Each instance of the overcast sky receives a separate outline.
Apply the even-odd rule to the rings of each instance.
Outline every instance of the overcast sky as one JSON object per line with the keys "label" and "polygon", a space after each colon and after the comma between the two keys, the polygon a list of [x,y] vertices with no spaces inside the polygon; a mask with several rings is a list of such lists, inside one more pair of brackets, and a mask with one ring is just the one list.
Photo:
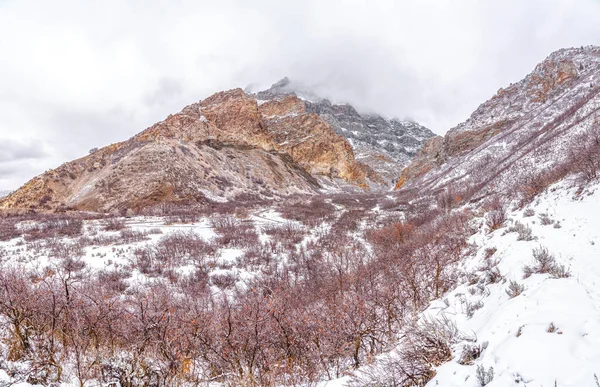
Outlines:
{"label": "overcast sky", "polygon": [[265,0],[211,1],[191,0],[88,0],[0,0],[0,189],[14,189],[35,175],[87,153],[89,149],[124,140],[170,114],[219,90],[256,84],[266,87],[285,76],[312,86],[335,102],[350,102],[361,111],[376,112],[390,117],[411,118],[441,134],[468,117],[473,110],[503,86],[521,79],[552,51],[560,48],[600,43],[600,0],[528,0],[471,1],[445,0],[382,1],[318,0],[301,1]]}

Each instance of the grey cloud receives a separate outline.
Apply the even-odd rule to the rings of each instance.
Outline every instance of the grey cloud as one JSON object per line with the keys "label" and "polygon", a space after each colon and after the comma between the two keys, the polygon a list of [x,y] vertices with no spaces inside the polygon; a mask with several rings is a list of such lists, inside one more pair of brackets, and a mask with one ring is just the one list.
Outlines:
{"label": "grey cloud", "polygon": [[163,105],[171,102],[179,97],[183,91],[181,83],[177,80],[173,78],[169,77],[164,77],[159,80],[157,87],[153,90],[145,94],[142,99],[144,103],[149,107],[154,107],[158,105]]}
{"label": "grey cloud", "polygon": [[0,139],[0,163],[8,161],[14,161],[36,159],[41,159],[47,156],[44,146],[38,141],[33,141],[26,143],[9,139]]}

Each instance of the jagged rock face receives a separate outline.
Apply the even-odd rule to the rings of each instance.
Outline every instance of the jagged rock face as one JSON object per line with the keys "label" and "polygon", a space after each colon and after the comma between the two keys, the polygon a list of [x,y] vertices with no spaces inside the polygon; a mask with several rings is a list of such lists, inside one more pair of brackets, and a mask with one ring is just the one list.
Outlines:
{"label": "jagged rock face", "polygon": [[519,82],[497,92],[491,99],[479,106],[469,119],[451,130],[443,137],[437,137],[429,140],[409,166],[403,170],[396,189],[407,186],[433,190],[445,187],[449,184],[475,184],[492,186],[499,191],[525,169],[535,170],[543,166],[552,165],[568,154],[578,134],[590,129],[598,119],[600,72],[600,47],[587,47],[574,49],[563,49],[553,53],[536,67],[533,72]]}
{"label": "jagged rock face", "polygon": [[375,114],[360,114],[349,104],[333,104],[328,100],[320,98],[308,89],[300,85],[292,83],[286,77],[267,90],[256,93],[255,97],[260,101],[270,101],[263,104],[268,105],[271,101],[286,100],[292,96],[299,96],[306,112],[317,114],[334,128],[335,132],[343,136],[352,146],[357,160],[373,169],[375,173],[382,177],[386,184],[394,184],[397,180],[401,169],[408,164],[411,158],[415,156],[426,140],[435,136],[430,130],[414,122],[394,119],[387,119]]}
{"label": "jagged rock face", "polygon": [[187,142],[213,140],[218,142],[242,145],[256,146],[268,151],[274,150],[274,144],[264,125],[261,114],[258,109],[256,101],[250,98],[240,89],[235,89],[217,93],[200,102],[192,104],[186,107],[179,113],[170,116],[165,120],[156,124],[137,135],[133,138],[141,141],[156,140],[163,138],[175,138]]}
{"label": "jagged rock face", "polygon": [[171,116],[135,137],[141,139],[158,139],[162,137],[173,137],[187,142],[200,141],[215,141],[230,144],[257,147],[267,151],[274,151],[291,156],[292,160],[313,175],[324,175],[330,178],[338,178],[355,185],[368,187],[367,178],[377,182],[378,177],[366,167],[356,162],[352,149],[342,136],[337,135],[327,123],[318,116],[307,112],[302,101],[295,96],[291,96],[259,105],[255,99],[250,97],[240,89],[236,89],[218,93],[198,103],[187,106],[180,113]]}
{"label": "jagged rock face", "polygon": [[316,103],[307,102],[307,109],[318,114],[332,126],[338,133],[343,135],[352,145],[359,161],[370,166],[389,182],[395,182],[401,169],[409,163],[410,159],[414,157],[425,141],[435,135],[430,130],[415,122],[386,119],[378,115],[359,115],[354,108],[348,105],[332,105],[327,99]]}
{"label": "jagged rock face", "polygon": [[240,88],[216,94],[202,101],[189,105],[181,111],[154,125],[127,141],[105,147],[86,157],[73,161],[33,179],[17,191],[0,201],[0,208],[8,209],[15,208],[55,210],[62,208],[97,211],[107,211],[126,208],[134,210],[165,202],[184,203],[201,203],[210,200],[227,200],[243,194],[258,195],[262,197],[316,192],[319,184],[312,175],[338,179],[358,187],[368,188],[369,180],[377,182],[378,176],[355,160],[351,146],[317,115],[306,112],[301,101],[293,97],[259,106],[256,100],[247,96]]}
{"label": "jagged rock face", "polygon": [[368,187],[368,179],[372,182],[383,182],[379,176],[367,166],[359,164],[355,161],[353,149],[343,136],[335,133],[329,124],[316,114],[307,113],[304,102],[295,95],[289,95],[280,100],[275,99],[259,105],[265,121],[266,128],[274,139],[276,148],[288,154],[301,166],[316,175],[324,175],[330,177],[338,177],[348,181],[356,181],[360,187]]}

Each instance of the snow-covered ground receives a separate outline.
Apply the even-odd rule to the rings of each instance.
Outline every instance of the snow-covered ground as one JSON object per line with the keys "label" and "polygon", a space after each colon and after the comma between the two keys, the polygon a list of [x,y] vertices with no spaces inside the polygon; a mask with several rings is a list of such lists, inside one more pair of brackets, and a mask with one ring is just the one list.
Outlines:
{"label": "snow-covered ground", "polygon": [[[435,376],[426,386],[500,387],[505,386],[599,386],[600,364],[600,185],[593,186],[580,193],[566,181],[552,187],[524,209],[509,211],[509,218],[503,227],[492,232],[484,225],[484,218],[479,219],[479,231],[470,241],[477,246],[477,254],[461,263],[459,270],[466,274],[467,281],[432,304],[421,314],[421,318],[450,319],[465,339],[453,345],[453,359],[437,367]],[[534,265],[533,250],[545,247],[555,258],[556,264],[565,266],[571,275],[566,278],[554,278],[549,274],[534,274],[524,279],[524,267]],[[518,240],[518,233],[509,230],[517,222],[529,226],[532,232],[533,240]],[[482,349],[479,357],[462,365],[460,361],[466,345]],[[524,288],[521,294],[512,297],[507,293],[512,280]],[[322,384],[329,387],[344,386],[351,378],[347,377]],[[496,267],[501,275],[500,280],[490,281],[489,275]],[[379,357],[375,364],[383,358],[394,357],[393,353]],[[478,367],[482,377],[477,377]]]}
{"label": "snow-covered ground", "polygon": [[[482,265],[485,248],[498,248],[491,260],[498,260],[498,267],[505,280],[488,285],[482,294],[470,294],[477,285],[463,285],[446,296],[449,305],[437,301],[426,313],[435,315],[444,314],[455,321],[460,331],[475,335],[479,344],[488,343],[481,356],[472,365],[464,366],[457,363],[456,359],[439,367],[436,376],[428,385],[459,386],[480,386],[475,374],[478,365],[488,370],[493,367],[495,376],[488,386],[530,385],[535,386],[596,386],[595,374],[600,376],[600,244],[600,191],[595,187],[581,195],[564,183],[553,187],[528,207],[536,214],[526,218],[523,211],[512,212],[510,222],[518,221],[530,226],[535,240],[518,242],[516,233],[506,233],[507,226],[487,235],[483,230],[473,240],[480,247],[478,257],[464,264],[467,269],[475,270]],[[534,274],[525,279],[523,272],[524,265],[533,265],[532,250],[541,246],[547,248],[559,264],[565,265],[570,271],[569,278],[553,278],[547,274]],[[506,292],[510,279],[524,285],[524,291],[512,299]],[[465,312],[465,304],[480,302],[484,305],[469,318]],[[543,225],[539,214],[546,214],[555,223]]]}

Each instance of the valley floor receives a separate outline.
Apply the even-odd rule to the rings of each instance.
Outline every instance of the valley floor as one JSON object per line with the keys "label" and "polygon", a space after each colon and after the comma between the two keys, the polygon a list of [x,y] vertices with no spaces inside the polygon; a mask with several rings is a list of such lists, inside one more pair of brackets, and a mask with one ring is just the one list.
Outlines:
{"label": "valley floor", "polygon": [[[458,333],[452,345],[452,360],[435,367],[435,375],[426,386],[500,387],[505,386],[599,386],[600,368],[600,186],[591,186],[580,192],[565,181],[553,186],[523,209],[510,208],[507,219],[502,226],[491,232],[482,212],[475,219],[477,231],[469,240],[473,247],[473,254],[459,263],[457,271],[462,279],[460,285],[432,303],[420,316],[421,320],[442,320],[456,327]],[[207,242],[215,238],[214,224],[207,219],[191,224],[166,224],[158,218],[135,218],[127,221],[127,226],[155,242],[168,235],[191,231]],[[110,245],[85,248],[84,259],[88,267],[96,270],[126,268],[131,262],[133,251],[147,242],[139,241],[118,246]],[[374,383],[388,372],[398,354],[393,351],[376,357],[371,365],[361,367],[352,375],[319,384],[327,387],[388,385]],[[241,268],[240,263],[244,255],[244,248],[231,247],[218,250],[211,265],[211,275],[225,278],[229,276],[243,282],[258,273]],[[31,269],[50,262],[42,247],[39,251],[25,249],[23,240],[18,238],[1,244],[2,265],[19,264]],[[247,220],[256,226],[261,243],[267,243],[270,237],[263,230],[277,224],[293,224],[273,211],[264,210],[255,213]],[[546,253],[549,270],[536,270],[535,254]],[[10,379],[0,366],[0,385],[10,385]],[[87,233],[97,234],[101,224],[86,224]],[[214,280],[212,290],[227,292],[227,286]],[[317,226],[304,237],[304,244],[320,232]],[[128,280],[143,283],[146,277],[137,272]],[[532,267],[533,273],[525,278],[526,266]],[[183,274],[192,269],[182,266],[178,270]],[[13,386],[25,387],[31,384],[21,383]]]}

